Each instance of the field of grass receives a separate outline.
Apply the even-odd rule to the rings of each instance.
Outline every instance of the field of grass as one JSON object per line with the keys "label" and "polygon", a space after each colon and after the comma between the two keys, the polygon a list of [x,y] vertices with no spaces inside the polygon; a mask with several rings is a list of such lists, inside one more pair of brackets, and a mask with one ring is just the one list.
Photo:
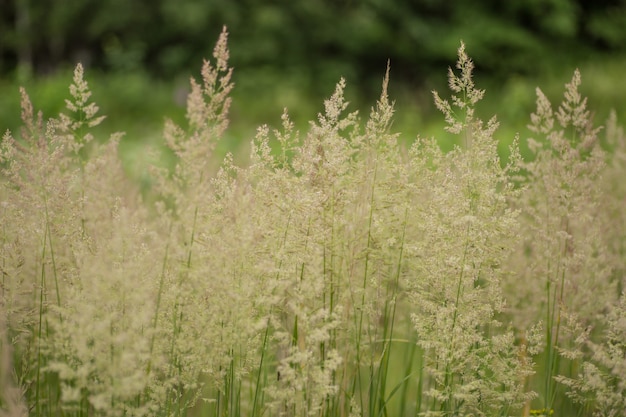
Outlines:
{"label": "field of grass", "polygon": [[[311,123],[294,123],[286,110],[277,130],[262,124],[253,134],[248,157],[236,156],[228,138],[246,136],[230,103],[233,86],[225,31],[216,44],[213,59],[204,63],[199,80],[191,82],[184,112],[164,121],[163,143],[124,144],[123,135],[107,133],[82,67],[76,66],[69,96],[58,118],[40,119],[24,89],[21,96],[22,129],[4,133],[0,148],[0,414],[10,416],[469,416],[625,416],[626,404],[626,211],[626,138],[614,114],[605,122],[592,117],[578,70],[569,75],[554,106],[555,91],[543,92],[513,79],[501,90],[501,101],[481,109],[485,92],[474,85],[473,65],[462,44],[448,77],[450,94],[434,93],[434,107],[441,112],[441,123],[420,125],[406,116],[398,116],[389,96],[389,71],[383,79],[382,92],[368,115],[357,112],[345,101],[349,88],[342,79]],[[153,135],[141,130],[143,106],[161,107],[167,94],[155,86],[153,100],[131,103],[122,117],[134,136]],[[484,113],[496,109],[517,122],[508,124]],[[611,88],[593,84],[609,97]],[[516,137],[522,123],[530,129]],[[409,125],[406,136],[395,133]]]}

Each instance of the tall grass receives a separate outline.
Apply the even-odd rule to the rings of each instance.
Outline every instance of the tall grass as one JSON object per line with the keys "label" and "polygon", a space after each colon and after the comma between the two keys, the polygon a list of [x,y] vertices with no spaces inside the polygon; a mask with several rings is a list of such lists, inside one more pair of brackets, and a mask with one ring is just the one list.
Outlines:
{"label": "tall grass", "polygon": [[247,165],[237,165],[230,154],[220,163],[213,156],[228,127],[232,69],[228,66],[227,31],[223,31],[210,61],[203,63],[200,82],[192,78],[185,126],[167,120],[162,138],[176,160],[171,170],[156,166],[149,172],[151,189],[143,190],[127,177],[118,156],[119,135],[95,142],[91,129],[102,122],[80,65],[75,71],[66,113],[45,122],[34,110],[26,93],[22,93],[22,134],[5,133],[2,142],[1,234],[0,409],[5,415],[147,416],[421,416],[623,415],[624,405],[624,242],[624,134],[613,117],[602,131],[594,125],[579,92],[579,72],[565,88],[565,99],[555,114],[544,94],[538,90],[538,109],[531,117],[533,160],[522,161],[516,139],[505,162],[498,157],[497,118],[482,122],[474,113],[484,94],[473,82],[473,64],[461,44],[456,70],[449,69],[450,99],[435,94],[435,105],[443,114],[448,132],[459,135],[462,145],[444,153],[433,138],[418,138],[409,150],[402,147],[392,129],[394,107],[387,94],[389,69],[383,79],[381,96],[363,123],[358,112],[349,112],[342,79],[306,133],[297,132],[285,109],[280,130],[259,126]]}

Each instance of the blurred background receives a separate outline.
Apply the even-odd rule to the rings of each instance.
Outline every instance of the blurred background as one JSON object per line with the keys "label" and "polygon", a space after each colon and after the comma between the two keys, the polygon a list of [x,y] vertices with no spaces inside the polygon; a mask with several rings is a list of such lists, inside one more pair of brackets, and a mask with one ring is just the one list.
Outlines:
{"label": "blurred background", "polygon": [[36,107],[50,118],[63,109],[75,64],[82,61],[95,100],[108,118],[100,128],[108,132],[126,130],[125,146],[159,139],[165,116],[184,123],[184,104],[190,75],[198,78],[203,57],[209,57],[223,25],[228,26],[235,86],[228,149],[249,141],[260,123],[278,126],[283,107],[288,107],[295,122],[302,127],[323,108],[323,99],[331,94],[340,76],[348,81],[347,97],[365,116],[378,97],[388,59],[391,63],[390,97],[398,104],[395,128],[409,142],[416,134],[440,136],[443,119],[432,105],[431,90],[436,89],[447,97],[447,68],[455,63],[457,49],[462,39],[476,64],[475,79],[478,87],[488,90],[479,111],[486,118],[497,112],[504,128],[498,133],[507,144],[517,131],[523,132],[535,103],[535,87],[539,85],[554,103],[560,102],[564,83],[568,82],[577,66],[583,74],[583,93],[588,95],[598,123],[602,123],[613,107],[622,121],[626,115],[624,74],[626,69],[626,0],[203,0],[0,0],[0,130],[15,130],[19,125],[19,85],[26,87]]}

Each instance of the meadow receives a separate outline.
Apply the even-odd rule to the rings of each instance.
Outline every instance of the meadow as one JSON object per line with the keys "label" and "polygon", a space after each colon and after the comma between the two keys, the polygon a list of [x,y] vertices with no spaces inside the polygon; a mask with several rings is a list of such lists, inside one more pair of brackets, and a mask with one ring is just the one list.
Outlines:
{"label": "meadow", "polygon": [[228,136],[233,74],[224,30],[198,80],[191,80],[184,121],[167,120],[162,135],[167,149],[154,148],[140,184],[126,169],[118,150],[123,133],[96,138],[102,119],[81,66],[76,66],[64,112],[46,121],[33,107],[26,91],[21,89],[22,130],[4,133],[0,148],[0,414],[8,416],[443,416],[626,416],[626,183],[626,137],[615,115],[598,125],[579,90],[583,78],[578,70],[566,81],[561,102],[553,105],[538,87],[535,110],[527,118],[532,137],[511,136],[505,158],[501,155],[496,116],[484,120],[476,114],[485,92],[474,85],[472,62],[461,43],[456,65],[448,71],[449,93],[433,93],[434,103],[446,125],[441,135],[455,135],[458,145],[443,151],[436,137],[421,136],[406,146],[393,130],[394,105],[388,95],[389,69],[383,78],[380,97],[366,116],[350,108],[343,78],[306,130],[296,128],[286,109],[279,129],[259,126],[244,164],[231,155],[216,159],[216,151]]}

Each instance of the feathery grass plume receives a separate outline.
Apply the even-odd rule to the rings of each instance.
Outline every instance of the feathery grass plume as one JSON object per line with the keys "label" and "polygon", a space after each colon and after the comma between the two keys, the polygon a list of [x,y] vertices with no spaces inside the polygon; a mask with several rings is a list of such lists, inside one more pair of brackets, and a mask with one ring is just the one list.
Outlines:
{"label": "feathery grass plume", "polygon": [[[355,366],[365,367],[367,374],[357,368],[353,388],[359,388],[359,408],[367,415],[373,415],[411,412],[412,404],[407,404],[408,381],[413,379],[417,372],[413,360],[415,354],[414,335],[410,328],[409,311],[404,282],[410,271],[405,254],[406,248],[415,237],[411,234],[413,222],[410,217],[410,207],[417,202],[412,199],[411,181],[403,152],[398,144],[398,135],[390,133],[394,107],[388,100],[389,64],[382,85],[381,97],[371,111],[361,140],[363,144],[357,162],[356,179],[365,178],[356,207],[361,218],[353,230],[367,230],[361,236],[362,255],[356,258],[362,265],[363,282],[357,279],[350,290],[355,319],[355,333],[354,360]],[[396,376],[394,358],[402,355],[407,361],[401,365],[403,371]],[[367,386],[363,385],[366,375]],[[368,398],[362,398],[365,392]]]}
{"label": "feathery grass plume", "polygon": [[300,416],[324,414],[338,392],[336,372],[343,362],[336,345],[336,334],[342,320],[340,275],[333,273],[332,229],[338,213],[342,213],[339,183],[345,180],[349,173],[350,160],[355,151],[341,133],[355,127],[356,113],[343,118],[341,113],[348,107],[343,98],[344,80],[337,85],[335,94],[325,102],[326,112],[318,116],[319,124],[311,124],[311,130],[302,145],[295,145],[295,136],[287,116],[283,117],[284,132],[275,134],[283,147],[279,154],[295,153],[293,160],[287,161],[282,155],[277,159],[269,151],[268,129],[261,129],[252,147],[252,164],[246,175],[250,180],[252,197],[255,202],[255,211],[265,211],[261,218],[253,216],[264,224],[262,241],[271,260],[264,268],[269,268],[266,274],[276,280],[271,285],[274,302],[271,334],[269,338],[273,351],[268,352],[276,361],[276,380],[266,388],[265,393],[270,397],[267,406],[277,414]]}
{"label": "feathery grass plume", "polygon": [[[606,311],[594,320],[586,321],[587,328],[581,329],[582,319],[578,319],[572,335],[575,342],[571,349],[560,349],[560,353],[567,358],[576,360],[576,366],[569,375],[556,375],[555,379],[569,388],[567,396],[595,416],[622,416],[626,407],[626,384],[624,376],[626,372],[626,345],[624,341],[626,337],[626,296],[623,292],[619,300],[614,300]],[[606,246],[606,262],[612,269],[607,281],[616,285],[619,291],[624,291],[624,265],[625,219],[623,210],[626,193],[623,182],[626,157],[626,141],[622,129],[617,123],[616,115],[613,111],[605,125],[606,138],[604,144],[608,150],[606,155],[607,159],[598,186],[601,190],[595,222],[601,223],[602,236]]]}
{"label": "feathery grass plume", "polygon": [[[171,365],[165,375],[169,382],[166,387],[168,401],[176,405],[189,393],[189,401],[194,402],[200,392],[200,374],[204,375],[208,386],[217,389],[217,401],[219,412],[226,412],[231,397],[222,398],[235,382],[228,372],[236,362],[234,355],[242,345],[236,343],[247,336],[248,312],[235,298],[244,297],[246,287],[242,283],[236,288],[232,286],[240,266],[234,262],[242,256],[233,252],[237,245],[228,245],[226,240],[231,237],[235,240],[240,235],[234,228],[228,210],[237,208],[231,199],[238,195],[236,191],[229,196],[232,183],[225,167],[219,175],[224,181],[222,189],[215,185],[212,154],[216,143],[222,136],[228,124],[229,94],[233,87],[231,81],[232,69],[228,67],[227,30],[223,28],[213,52],[215,64],[205,59],[201,70],[202,82],[191,80],[191,90],[187,102],[187,130],[166,121],[164,132],[166,143],[177,158],[173,172],[156,169],[156,192],[163,197],[167,204],[160,204],[157,211],[167,248],[166,256],[162,261],[162,273],[160,278],[156,316],[153,327],[158,333],[153,342],[153,349],[166,355]],[[241,252],[246,253],[242,243]]]}
{"label": "feathery grass plume", "polygon": [[575,354],[582,356],[586,347],[590,352],[582,363],[577,374],[570,377],[558,375],[557,380],[570,388],[567,395],[591,411],[593,416],[623,416],[626,408],[626,294],[622,294],[620,300],[612,306],[606,318],[607,326],[599,342],[595,342],[590,339],[588,332],[582,332],[577,335],[580,340],[578,344],[580,349]]}
{"label": "feathery grass plume", "polygon": [[[231,100],[229,95],[234,85],[231,81],[233,69],[228,67],[229,52],[227,46],[228,32],[224,26],[213,52],[214,65],[208,60],[204,60],[201,71],[202,82],[198,83],[193,77],[190,81],[190,92],[187,98],[187,109],[186,116],[188,123],[187,129],[181,128],[168,119],[165,126],[164,134],[167,147],[174,153],[177,158],[172,178],[175,186],[193,194],[197,192],[198,187],[205,186],[212,174],[211,169],[215,162],[212,158],[217,141],[221,138],[228,125],[228,116]],[[170,194],[177,195],[176,191],[168,189],[167,182],[161,179],[161,186],[166,188],[158,191],[165,194],[166,198]],[[178,204],[177,209],[183,209]],[[166,178],[168,174],[162,173]]]}
{"label": "feathery grass plume", "polygon": [[[484,90],[476,89],[474,83],[472,76],[474,66],[473,62],[467,55],[465,51],[465,45],[462,41],[458,51],[458,60],[455,68],[461,71],[460,77],[456,76],[452,68],[448,68],[448,75],[449,87],[453,93],[462,93],[451,97],[452,105],[446,100],[442,99],[436,91],[433,91],[434,101],[436,106],[444,115],[447,125],[444,130],[458,134],[465,130],[466,134],[464,136],[467,142],[471,138],[472,134],[471,130],[474,123],[474,111],[475,105],[484,97]],[[457,107],[459,111],[463,112],[464,116],[459,115],[453,110],[452,106]],[[466,146],[471,145],[466,142]]]}
{"label": "feathery grass plume", "polygon": [[84,72],[82,64],[78,63],[74,71],[73,84],[70,85],[70,91],[71,99],[65,99],[66,107],[71,115],[61,114],[55,122],[56,136],[60,139],[64,139],[64,144],[68,149],[69,152],[80,156],[84,160],[87,156],[88,151],[87,147],[94,138],[89,129],[99,125],[105,118],[105,116],[95,117],[100,108],[93,102],[89,103],[91,92],[87,82],[84,78]]}
{"label": "feathery grass plume", "polygon": [[616,282],[620,292],[626,288],[626,211],[623,207],[626,203],[626,184],[623,180],[626,175],[626,136],[623,128],[618,123],[616,114],[613,110],[605,124],[605,144],[607,148],[607,163],[602,175],[603,200],[600,207],[606,222],[602,233],[608,245],[610,259],[609,263],[613,269],[612,280]]}
{"label": "feathery grass plume", "polygon": [[75,103],[67,102],[69,111],[76,111],[78,120],[70,123],[70,118],[62,115],[52,124],[58,129],[57,137],[67,142],[72,154],[79,158],[80,173],[72,175],[69,200],[80,204],[80,227],[74,222],[73,227],[81,231],[81,238],[71,242],[73,261],[70,269],[60,269],[59,273],[68,285],[61,304],[50,307],[48,344],[45,351],[50,364],[42,369],[58,377],[62,405],[65,410],[80,410],[91,409],[104,415],[145,414],[151,403],[137,401],[148,388],[150,382],[146,363],[159,361],[149,357],[150,326],[153,312],[150,306],[153,301],[154,285],[152,279],[158,275],[157,265],[149,259],[159,252],[158,238],[141,225],[147,221],[147,213],[139,208],[137,187],[129,185],[117,154],[120,134],[113,135],[105,144],[93,146],[88,158],[81,157],[79,153],[86,148],[72,149],[71,144],[78,141],[80,147],[94,139],[89,130],[104,118],[93,118],[97,109],[94,103],[85,105],[90,93],[83,78],[82,68],[78,65],[71,90]]}
{"label": "feathery grass plume", "polygon": [[[449,69],[450,100],[434,93],[435,105],[443,112],[448,131],[461,134],[463,145],[445,154],[433,139],[418,139],[406,155],[391,130],[394,107],[388,97],[389,65],[383,80],[381,94],[364,125],[345,99],[346,82],[342,78],[305,136],[296,131],[285,109],[280,131],[261,126],[251,144],[250,165],[237,167],[228,154],[217,170],[212,165],[212,151],[228,125],[232,71],[228,66],[227,32],[222,30],[211,61],[203,62],[201,83],[192,79],[185,130],[167,121],[164,136],[177,161],[173,172],[155,171],[157,203],[142,202],[138,188],[127,181],[117,154],[120,133],[100,145],[89,130],[101,121],[80,65],[76,68],[67,106],[70,115],[44,122],[22,89],[22,135],[16,139],[7,131],[0,144],[0,252],[0,414],[138,416],[347,416],[548,415],[566,412],[554,381],[562,383],[583,414],[623,415],[626,295],[617,300],[624,279],[623,186],[624,137],[614,120],[606,124],[608,153],[602,153],[584,101],[578,93],[579,74],[567,85],[565,99],[556,114],[541,91],[531,127],[547,141],[530,141],[536,159],[523,164],[515,141],[507,165],[498,158],[495,117],[484,123],[473,110],[485,93],[474,86],[472,62],[460,44],[456,71]],[[536,359],[542,350],[540,382],[528,383]],[[582,297],[592,291],[601,303],[589,306]],[[510,319],[524,337],[520,341],[504,322]],[[538,384],[543,397],[530,409]],[[526,178],[513,186],[521,168]]]}
{"label": "feathery grass plume", "polygon": [[[571,81],[566,85],[564,99],[557,112],[553,113],[550,103],[541,90],[537,89],[537,112],[531,115],[531,129],[540,139],[529,139],[529,146],[535,158],[523,164],[523,169],[527,172],[524,190],[513,203],[522,211],[522,227],[517,251],[512,266],[517,272],[517,278],[510,282],[510,294],[513,301],[512,318],[522,331],[541,319],[545,330],[543,370],[538,374],[543,378],[540,399],[544,409],[563,408],[567,404],[555,404],[558,389],[553,376],[566,371],[558,352],[569,344],[561,328],[564,313],[575,314],[588,325],[594,325],[596,321],[617,296],[616,283],[610,279],[613,267],[609,261],[607,244],[603,235],[604,213],[599,210],[602,199],[601,175],[604,168],[605,155],[598,143],[598,128],[594,128],[586,103],[577,90],[581,82],[580,73],[576,71]],[[594,302],[589,304],[589,294],[594,294]],[[527,284],[521,287],[518,280]]]}
{"label": "feathery grass plume", "polygon": [[[324,414],[328,415],[354,408],[351,404],[373,411],[375,407],[384,407],[385,400],[382,377],[375,381],[371,377],[386,364],[380,357],[391,337],[389,314],[393,303],[380,295],[389,293],[385,289],[399,271],[397,250],[388,250],[389,258],[385,259],[373,237],[375,228],[385,234],[393,223],[382,212],[394,210],[392,203],[383,208],[372,207],[372,202],[388,191],[378,187],[373,163],[378,140],[393,143],[385,134],[391,110],[384,93],[378,110],[372,112],[375,121],[369,124],[368,141],[357,129],[356,112],[343,116],[348,104],[342,99],[345,83],[342,79],[331,98],[325,102],[325,110],[300,146],[287,115],[283,115],[284,132],[274,132],[281,147],[277,156],[270,152],[268,127],[261,127],[252,145],[251,166],[244,170],[233,170],[237,180],[219,182],[228,185],[220,194],[220,207],[226,212],[225,199],[236,189],[246,189],[247,201],[238,200],[236,214],[243,209],[250,211],[236,220],[259,227],[248,253],[242,259],[248,267],[239,269],[242,273],[250,269],[262,283],[258,295],[264,293],[272,317],[262,352],[277,370],[274,381],[261,378],[267,388],[256,391],[270,397],[266,405],[277,414],[297,415]],[[381,243],[402,245],[402,234],[380,238]],[[387,177],[380,162],[379,179]],[[369,367],[367,373],[361,374],[361,366]],[[244,228],[236,236],[248,236]],[[293,160],[284,156],[293,152]]]}
{"label": "feathery grass plume", "polygon": [[117,153],[117,138],[113,137],[108,143],[96,149],[84,165],[84,189],[79,198],[83,199],[88,233],[82,244],[73,241],[74,262],[73,269],[59,271],[68,285],[60,306],[51,306],[47,320],[50,330],[45,351],[49,364],[43,369],[58,378],[63,409],[69,412],[91,410],[101,415],[148,415],[163,404],[163,399],[151,395],[161,384],[159,370],[165,368],[164,360],[149,348],[154,331],[152,327],[156,296],[156,280],[160,272],[160,266],[154,259],[162,256],[161,237],[148,228],[148,213],[139,207],[133,196],[139,195],[136,187],[125,186],[126,180]]}
{"label": "feathery grass plume", "polygon": [[166,142],[177,158],[174,173],[157,172],[157,191],[172,205],[158,204],[159,221],[167,250],[162,262],[153,328],[156,332],[151,349],[164,357],[168,365],[163,371],[163,394],[172,412],[182,413],[202,396],[216,414],[249,414],[251,401],[242,400],[250,390],[252,366],[260,363],[258,356],[268,321],[268,304],[262,278],[257,276],[257,262],[263,259],[263,240],[259,239],[265,226],[270,234],[272,226],[261,221],[265,212],[257,209],[244,170],[234,166],[229,154],[216,175],[212,170],[212,151],[226,128],[232,70],[228,66],[227,33],[224,27],[214,50],[215,65],[205,60],[202,70],[202,85],[192,79],[187,106],[188,129],[184,130],[170,122],[165,125]]}
{"label": "feathery grass plume", "polygon": [[24,400],[24,394],[23,389],[15,379],[16,375],[13,366],[13,347],[11,343],[7,323],[6,311],[3,297],[0,301],[0,416],[5,417],[24,417],[28,415],[28,410]]}
{"label": "feathery grass plume", "polygon": [[486,415],[510,415],[534,394],[523,389],[523,378],[531,372],[530,363],[521,359],[522,347],[516,347],[512,331],[503,327],[499,319],[505,305],[501,287],[507,272],[503,265],[519,229],[517,212],[508,208],[507,199],[516,194],[508,174],[515,170],[518,160],[514,158],[510,166],[502,169],[493,136],[497,123],[494,117],[484,126],[481,120],[474,118],[474,106],[484,93],[475,89],[472,79],[472,65],[461,43],[457,66],[461,71],[460,76],[449,71],[450,87],[455,94],[451,103],[465,114],[459,119],[450,104],[435,93],[436,106],[444,113],[449,130],[464,136],[467,149],[456,148],[448,154],[441,154],[433,141],[419,141],[411,150],[412,164],[416,178],[425,177],[427,182],[420,184],[419,205],[409,212],[409,218],[416,219],[417,232],[413,252],[415,269],[407,283],[414,307],[413,322],[418,338],[417,342],[424,351],[424,393],[429,400],[424,400],[423,415],[471,414]]}
{"label": "feathery grass plume", "polygon": [[[263,238],[280,239],[278,249],[271,253],[277,282],[272,287],[279,301],[273,309],[273,326],[270,340],[276,349],[278,380],[266,389],[275,413],[289,415],[332,415],[354,413],[358,408],[370,416],[390,411],[389,398],[402,387],[403,381],[394,381],[388,372],[394,333],[393,326],[396,308],[402,301],[399,296],[400,276],[404,273],[402,253],[407,218],[406,205],[399,197],[406,188],[396,136],[388,133],[393,108],[387,100],[386,75],[380,100],[371,115],[364,133],[358,127],[357,113],[348,113],[344,95],[345,81],[340,80],[333,95],[325,103],[325,113],[319,115],[302,144],[294,147],[288,119],[284,117],[285,133],[275,133],[281,146],[276,157],[269,151],[269,130],[262,127],[253,145],[252,164],[248,172],[256,205],[254,216],[260,211],[267,210]],[[292,149],[295,156],[289,161],[283,156]]]}
{"label": "feathery grass plume", "polygon": [[65,145],[55,137],[53,124],[48,122],[45,129],[41,112],[35,117],[32,105],[25,91],[21,88],[23,127],[21,137],[17,141],[8,131],[3,137],[1,157],[3,165],[0,195],[3,202],[3,214],[7,216],[2,228],[3,256],[2,262],[7,284],[4,296],[9,332],[15,332],[17,342],[14,347],[14,361],[19,379],[25,383],[27,403],[36,405],[36,413],[41,412],[59,394],[53,389],[46,389],[49,380],[42,370],[48,360],[43,353],[47,328],[46,315],[50,304],[60,305],[64,288],[59,272],[72,269],[72,245],[81,241],[80,228],[72,228],[81,212],[76,200],[71,197],[71,187],[75,171],[69,167],[71,158]]}
{"label": "feathery grass plume", "polygon": [[79,65],[76,70],[68,108],[77,114],[75,121],[66,116],[50,120],[44,130],[41,115],[35,120],[28,96],[22,91],[24,128],[20,142],[5,134],[2,146],[3,170],[2,190],[3,210],[9,220],[2,228],[2,252],[4,303],[7,307],[8,324],[14,346],[14,362],[17,378],[25,389],[25,399],[36,415],[56,415],[63,412],[96,410],[107,415],[138,414],[144,405],[136,406],[137,393],[144,391],[148,383],[140,378],[145,368],[145,334],[151,320],[146,319],[143,308],[150,296],[151,282],[128,280],[132,273],[129,264],[146,275],[152,263],[141,249],[154,239],[139,231],[137,225],[144,221],[141,210],[136,210],[136,202],[122,193],[137,188],[125,185],[124,173],[117,157],[118,135],[112,137],[109,143],[94,148],[91,155],[81,153],[92,137],[89,129],[102,119],[94,117],[97,107],[87,103],[90,93]]}

